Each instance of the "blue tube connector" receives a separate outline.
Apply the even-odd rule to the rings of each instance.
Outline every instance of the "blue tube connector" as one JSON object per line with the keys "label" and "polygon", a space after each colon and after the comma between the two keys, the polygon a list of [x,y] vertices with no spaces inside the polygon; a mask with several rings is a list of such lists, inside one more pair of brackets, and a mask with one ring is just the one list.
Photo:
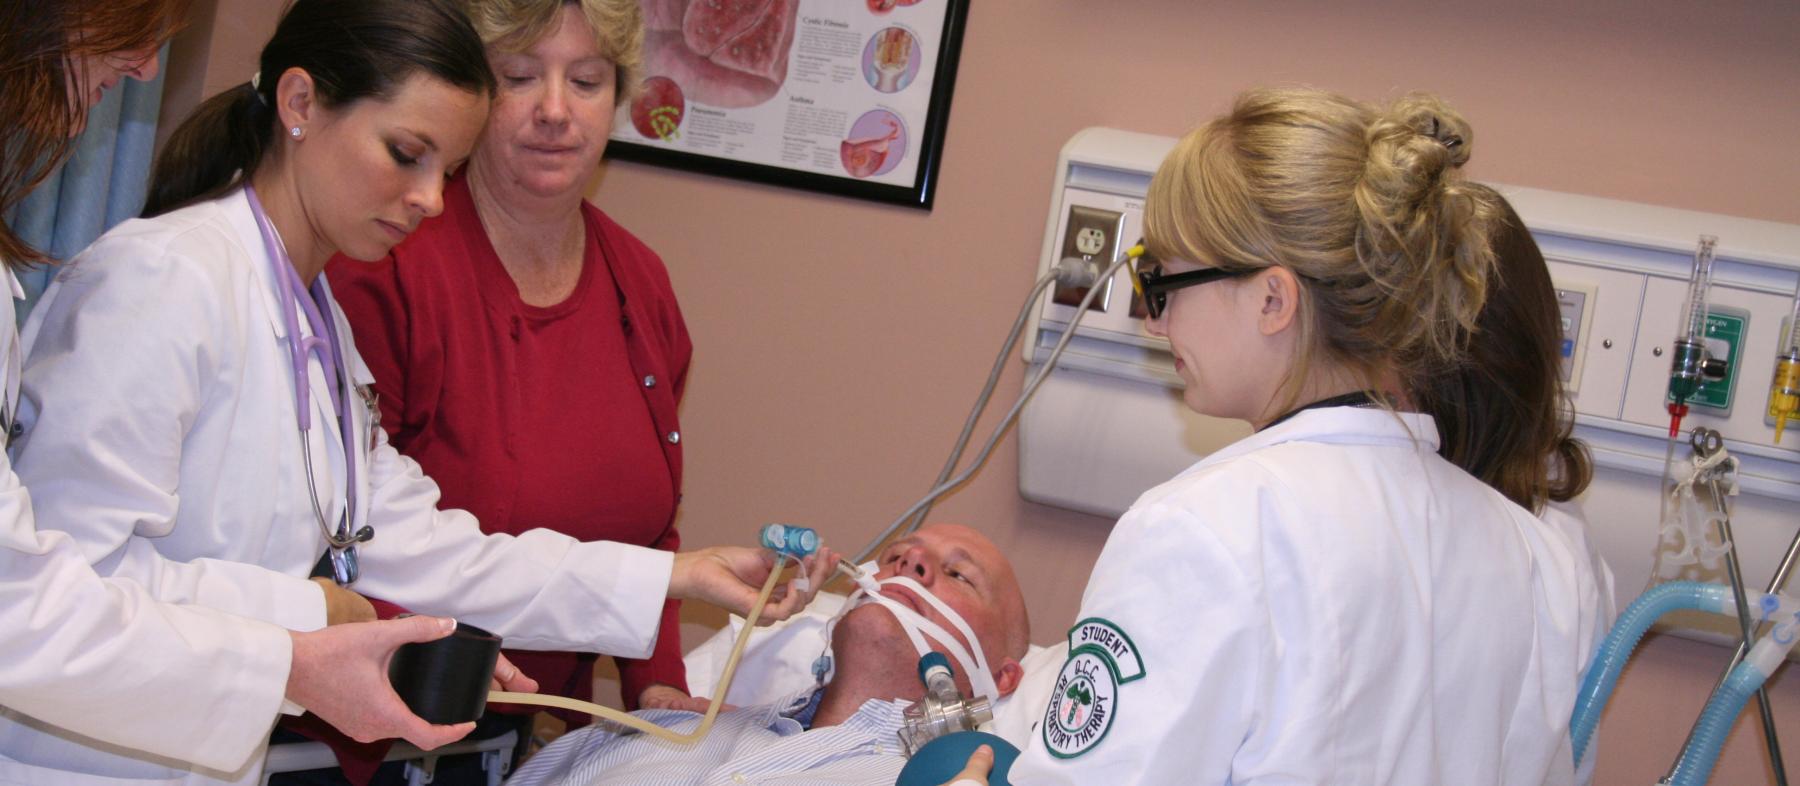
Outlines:
{"label": "blue tube connector", "polygon": [[932,669],[940,667],[952,673],[955,673],[945,655],[932,650],[921,657],[918,663],[918,675],[922,684],[929,686],[930,680],[928,675]]}
{"label": "blue tube connector", "polygon": [[820,545],[819,537],[814,529],[776,523],[763,525],[758,538],[762,546],[797,560],[815,553]]}

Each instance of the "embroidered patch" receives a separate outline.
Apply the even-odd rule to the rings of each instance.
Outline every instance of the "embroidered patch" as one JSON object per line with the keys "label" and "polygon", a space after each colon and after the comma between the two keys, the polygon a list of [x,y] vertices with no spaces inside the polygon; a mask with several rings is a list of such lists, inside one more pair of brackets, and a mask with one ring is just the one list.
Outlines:
{"label": "embroidered patch", "polygon": [[1069,651],[1094,650],[1111,661],[1118,675],[1120,684],[1128,683],[1146,676],[1142,658],[1131,639],[1119,626],[1104,618],[1095,617],[1082,620],[1069,630]]}
{"label": "embroidered patch", "polygon": [[1119,680],[1112,660],[1101,651],[1086,649],[1072,653],[1059,675],[1046,712],[1042,734],[1046,746],[1053,755],[1062,758],[1074,758],[1092,749],[1105,738],[1117,713]]}

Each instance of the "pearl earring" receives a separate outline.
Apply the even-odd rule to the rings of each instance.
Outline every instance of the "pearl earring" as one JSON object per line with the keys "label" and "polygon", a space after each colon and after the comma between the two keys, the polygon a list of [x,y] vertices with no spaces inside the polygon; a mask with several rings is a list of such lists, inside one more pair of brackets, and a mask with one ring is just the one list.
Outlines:
{"label": "pearl earring", "polygon": [[292,127],[290,130],[290,134],[293,138],[298,139],[302,136],[302,129],[299,127]]}

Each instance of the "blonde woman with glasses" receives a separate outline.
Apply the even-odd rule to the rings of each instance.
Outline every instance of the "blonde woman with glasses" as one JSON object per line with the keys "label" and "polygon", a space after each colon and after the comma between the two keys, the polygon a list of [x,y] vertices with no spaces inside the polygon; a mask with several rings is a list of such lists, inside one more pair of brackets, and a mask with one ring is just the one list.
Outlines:
{"label": "blonde woman with glasses", "polygon": [[1088,582],[1068,659],[1041,725],[1009,775],[1012,783],[1288,784],[1569,783],[1574,776],[1567,726],[1588,642],[1578,620],[1599,601],[1585,548],[1439,455],[1433,417],[1412,410],[1401,381],[1451,370],[1472,340],[1495,264],[1489,238],[1500,211],[1490,192],[1465,183],[1459,170],[1474,140],[1464,119],[1432,96],[1412,96],[1383,107],[1311,90],[1256,90],[1240,96],[1230,113],[1185,136],[1155,174],[1146,203],[1146,242],[1158,260],[1140,270],[1154,334],[1168,338],[1185,405],[1202,414],[1248,421],[1256,432],[1143,494],[1117,524]]}

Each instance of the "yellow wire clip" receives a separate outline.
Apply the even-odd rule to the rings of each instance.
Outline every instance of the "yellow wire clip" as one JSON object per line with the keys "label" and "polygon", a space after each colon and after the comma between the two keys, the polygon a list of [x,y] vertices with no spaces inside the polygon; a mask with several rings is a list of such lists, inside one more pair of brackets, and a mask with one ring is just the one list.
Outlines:
{"label": "yellow wire clip", "polygon": [[1130,280],[1134,291],[1141,300],[1146,297],[1137,269],[1137,260],[1145,256],[1147,252],[1145,245],[1140,242],[1127,249],[1125,253],[1127,258],[1130,262]]}

